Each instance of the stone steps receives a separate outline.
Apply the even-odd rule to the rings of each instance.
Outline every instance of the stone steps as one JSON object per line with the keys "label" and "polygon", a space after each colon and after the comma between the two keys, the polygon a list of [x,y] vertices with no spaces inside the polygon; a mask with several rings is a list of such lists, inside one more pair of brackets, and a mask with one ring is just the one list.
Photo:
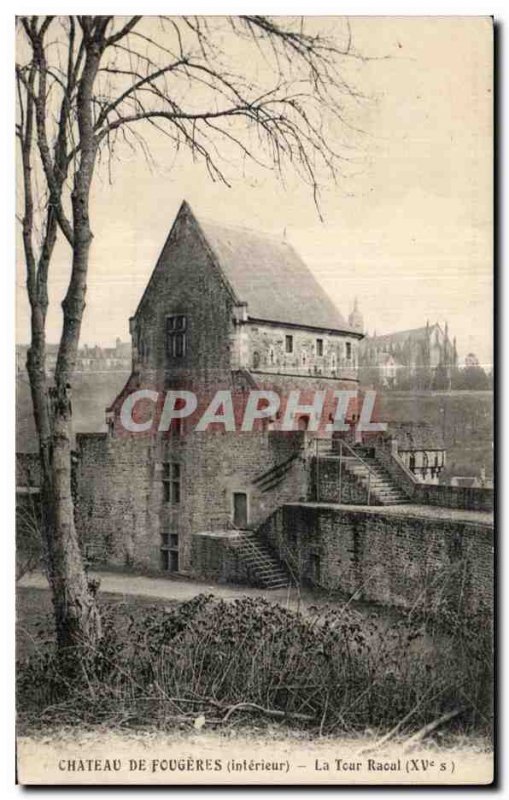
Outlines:
{"label": "stone steps", "polygon": [[355,476],[360,483],[367,489],[369,482],[370,492],[374,499],[382,505],[397,505],[404,504],[408,502],[406,497],[389,475],[374,458],[364,457],[363,459],[364,463],[345,463],[345,468],[350,474]]}
{"label": "stone steps", "polygon": [[253,532],[244,531],[235,546],[238,553],[258,583],[263,587],[269,589],[286,588],[289,584],[289,579],[281,564],[277,561]]}

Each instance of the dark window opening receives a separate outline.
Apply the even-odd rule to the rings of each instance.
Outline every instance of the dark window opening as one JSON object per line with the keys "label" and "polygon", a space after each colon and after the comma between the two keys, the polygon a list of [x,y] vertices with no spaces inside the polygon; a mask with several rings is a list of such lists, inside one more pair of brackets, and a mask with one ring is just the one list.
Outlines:
{"label": "dark window opening", "polygon": [[174,315],[166,317],[166,347],[167,355],[174,358],[183,358],[186,354],[186,341],[187,319],[186,315]]}
{"label": "dark window opening", "polygon": [[298,430],[303,431],[304,431],[308,430],[310,421],[310,417],[307,415],[303,415],[298,418]]}
{"label": "dark window opening", "polygon": [[165,503],[175,504],[179,504],[181,499],[181,469],[180,464],[176,463],[165,462],[163,465],[163,472],[162,476],[163,486],[163,497]]}
{"label": "dark window opening", "polygon": [[170,501],[170,484],[164,480],[163,485],[163,498],[165,503],[169,503]]}
{"label": "dark window opening", "polygon": [[178,551],[168,550],[162,550],[161,553],[162,568],[164,571],[175,572],[179,572],[179,555]]}
{"label": "dark window opening", "polygon": [[352,347],[350,342],[347,342],[346,345],[346,356],[347,360],[350,360],[351,358],[352,351]]}
{"label": "dark window opening", "polygon": [[293,353],[293,336],[291,335],[286,335],[285,338],[285,352],[290,354]]}
{"label": "dark window opening", "polygon": [[316,341],[317,356],[323,356],[323,339],[318,338]]}
{"label": "dark window opening", "polygon": [[179,536],[175,533],[163,532],[165,533],[161,533],[161,559],[162,569],[166,571],[175,572],[179,572]]}
{"label": "dark window opening", "polygon": [[248,523],[247,494],[242,492],[237,492],[233,494],[233,523],[235,527],[240,529],[247,528]]}
{"label": "dark window opening", "polygon": [[260,356],[258,352],[256,350],[253,354],[253,368],[257,370],[260,364]]}

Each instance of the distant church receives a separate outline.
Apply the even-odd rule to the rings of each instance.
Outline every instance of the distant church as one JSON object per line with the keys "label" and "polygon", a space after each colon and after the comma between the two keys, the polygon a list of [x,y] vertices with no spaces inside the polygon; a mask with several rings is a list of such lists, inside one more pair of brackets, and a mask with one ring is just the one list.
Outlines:
{"label": "distant church", "polygon": [[[380,387],[407,389],[448,389],[458,362],[456,338],[450,339],[447,321],[443,327],[437,322],[432,325],[428,320],[425,326],[417,328],[381,335],[366,336],[360,343],[359,352],[359,378],[362,385]],[[356,298],[348,320],[351,328],[360,332],[364,332],[364,321]]]}

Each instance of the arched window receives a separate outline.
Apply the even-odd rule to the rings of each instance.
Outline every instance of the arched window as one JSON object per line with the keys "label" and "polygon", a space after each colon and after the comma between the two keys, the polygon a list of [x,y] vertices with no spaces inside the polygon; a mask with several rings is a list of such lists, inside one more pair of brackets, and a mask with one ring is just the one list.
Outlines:
{"label": "arched window", "polygon": [[260,356],[258,351],[254,351],[253,356],[253,369],[258,369],[260,365]]}

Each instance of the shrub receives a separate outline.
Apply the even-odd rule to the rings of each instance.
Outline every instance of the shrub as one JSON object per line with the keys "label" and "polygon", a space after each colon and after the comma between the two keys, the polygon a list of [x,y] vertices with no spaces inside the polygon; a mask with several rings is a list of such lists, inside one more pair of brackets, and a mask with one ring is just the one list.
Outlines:
{"label": "shrub", "polygon": [[20,665],[18,687],[19,709],[27,715],[55,721],[167,726],[204,714],[211,725],[252,715],[277,717],[327,733],[375,728],[385,730],[407,717],[407,729],[421,726],[452,709],[460,709],[462,725],[479,728],[489,723],[491,642],[479,633],[486,626],[471,617],[469,626],[450,628],[451,619],[432,626],[417,614],[403,615],[391,625],[376,615],[345,608],[330,608],[305,616],[258,598],[245,597],[229,602],[202,595],[168,610],[157,606],[135,614],[119,613],[118,606],[106,608],[103,614],[103,638],[98,649],[85,655],[80,672],[71,676],[64,661],[47,645]]}

